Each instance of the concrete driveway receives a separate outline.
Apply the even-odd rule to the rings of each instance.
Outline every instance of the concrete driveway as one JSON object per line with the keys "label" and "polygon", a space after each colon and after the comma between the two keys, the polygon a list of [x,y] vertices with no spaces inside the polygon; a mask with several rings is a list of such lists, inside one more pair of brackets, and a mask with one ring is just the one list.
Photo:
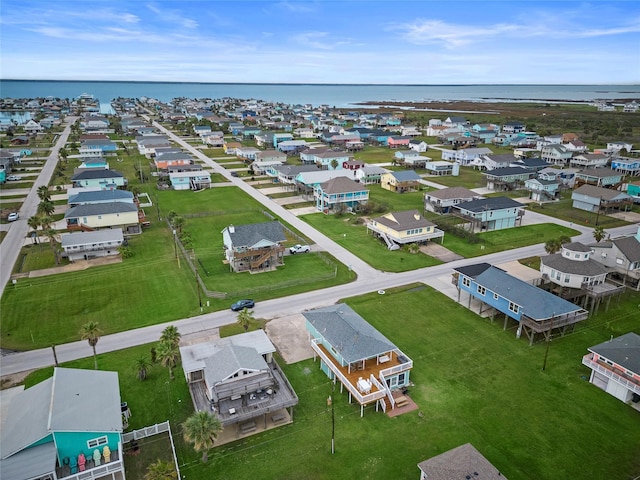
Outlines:
{"label": "concrete driveway", "polygon": [[278,352],[287,364],[299,362],[313,357],[313,351],[309,344],[309,337],[305,325],[305,319],[301,313],[287,316],[276,318],[266,323],[265,331],[272,342],[276,347]]}

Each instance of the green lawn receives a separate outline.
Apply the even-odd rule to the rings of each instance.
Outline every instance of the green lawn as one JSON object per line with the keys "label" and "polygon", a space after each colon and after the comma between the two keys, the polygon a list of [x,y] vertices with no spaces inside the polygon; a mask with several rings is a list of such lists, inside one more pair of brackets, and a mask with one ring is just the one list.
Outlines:
{"label": "green lawn", "polygon": [[472,244],[465,240],[450,234],[445,234],[443,245],[447,248],[466,258],[474,257],[540,243],[544,243],[548,240],[560,238],[562,236],[570,236],[578,235],[580,232],[576,230],[564,227],[560,225],[546,223],[548,224],[538,224],[488,232],[479,233],[480,243]]}
{"label": "green lawn", "polygon": [[[584,226],[596,227],[596,224],[605,228],[613,228],[625,225],[630,223],[620,219],[602,214],[598,214],[594,212],[589,212],[572,207],[571,191],[563,193],[560,201],[549,203],[545,203],[541,206],[533,203],[528,206],[530,210]],[[640,213],[640,208],[634,205],[633,210]]]}
{"label": "green lawn", "polygon": [[326,215],[319,213],[301,216],[300,218],[319,230],[337,243],[353,253],[375,268],[383,271],[400,272],[436,265],[442,262],[421,253],[411,254],[405,249],[390,252],[383,241],[376,238],[371,234],[367,234],[366,226],[360,223],[353,223],[359,217],[349,216],[338,218],[332,215]]}
{"label": "green lawn", "polygon": [[394,157],[395,151],[386,147],[382,147],[366,146],[362,151],[354,153],[354,159],[363,161],[368,164],[387,163],[392,162]]}
{"label": "green lawn", "polygon": [[[369,193],[369,200],[389,207],[384,212],[409,210],[416,209],[421,213],[424,209],[424,194],[431,189],[426,187],[418,191],[402,193],[397,193],[384,189],[379,185],[368,185]],[[381,214],[375,214],[372,216],[378,216]]]}
{"label": "green lawn", "polygon": [[[119,264],[92,268],[84,271],[34,278],[19,279],[15,286],[6,287],[0,303],[1,316],[0,320],[2,348],[31,349],[78,340],[80,326],[90,320],[98,321],[104,333],[112,333],[199,314],[198,300],[192,273],[186,268],[178,269],[175,261],[172,238],[167,228],[150,227],[140,236],[130,238],[130,248],[135,252],[134,256]],[[43,245],[42,255],[48,255],[48,245]],[[224,305],[213,303],[220,309]]]}
{"label": "green lawn", "polygon": [[486,177],[478,170],[468,167],[461,167],[458,176],[443,176],[426,179],[448,187],[459,186],[470,189],[486,187]]}
{"label": "green lawn", "polygon": [[[640,296],[637,292],[624,294],[620,303],[612,302],[608,313],[602,311],[577,327],[575,332],[551,341],[546,371],[541,370],[546,348],[543,342],[530,347],[526,339],[515,339],[515,323],[504,332],[501,321],[489,322],[427,286],[415,285],[387,290],[386,295],[370,294],[346,300],[350,305],[414,361],[410,394],[420,409],[392,419],[368,406],[362,419],[357,404],[349,404],[347,392],[333,391],[330,382],[313,359],[282,367],[301,401],[295,409],[294,423],[213,449],[208,464],[201,464],[199,456],[181,438],[180,425],[193,409],[183,375],[177,369],[175,381],[169,382],[166,368],[154,366],[147,381],[136,380],[133,364],[142,355],[149,356],[149,345],[98,356],[100,369],[119,371],[122,400],[128,402],[132,412],[131,429],[170,419],[181,472],[187,480],[253,478],[257,471],[263,479],[287,479],[418,478],[417,463],[469,441],[511,480],[582,478],[587,471],[590,478],[630,479],[640,474],[640,436],[640,414],[586,381],[590,371],[580,363],[588,347],[635,329],[638,333],[637,312]],[[335,399],[335,455],[330,454],[331,414],[325,399],[331,394]],[[51,368],[31,375],[26,382],[29,386],[51,375]],[[64,365],[79,368],[94,368],[91,357]],[[387,314],[394,311],[403,313],[401,317]]]}

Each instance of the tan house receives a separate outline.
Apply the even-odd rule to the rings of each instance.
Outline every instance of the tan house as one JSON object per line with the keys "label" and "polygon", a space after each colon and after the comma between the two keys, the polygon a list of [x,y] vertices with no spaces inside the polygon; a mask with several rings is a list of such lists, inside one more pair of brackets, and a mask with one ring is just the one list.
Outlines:
{"label": "tan house", "polygon": [[138,211],[138,207],[134,204],[118,201],[114,202],[93,204],[82,204],[69,208],[65,213],[65,219],[68,231],[73,231],[82,230],[87,231],[118,227],[122,229],[125,234],[134,234],[141,233],[140,224],[141,215]]}
{"label": "tan house", "polygon": [[380,217],[372,218],[367,225],[367,231],[371,231],[384,240],[389,249],[395,250],[400,245],[411,243],[420,243],[439,238],[442,242],[445,233],[441,230],[437,229],[435,224],[427,220],[420,214],[418,210],[407,210],[409,211],[391,212]]}
{"label": "tan house", "polygon": [[381,175],[381,184],[382,188],[399,193],[402,193],[411,191],[415,191],[419,189],[421,177],[413,170],[406,170],[402,171],[391,171]]}

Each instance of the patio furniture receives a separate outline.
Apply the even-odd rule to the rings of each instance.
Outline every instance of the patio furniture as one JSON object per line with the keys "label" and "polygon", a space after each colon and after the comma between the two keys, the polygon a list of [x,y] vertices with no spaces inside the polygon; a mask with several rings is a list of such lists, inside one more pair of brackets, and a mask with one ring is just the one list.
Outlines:
{"label": "patio furniture", "polygon": [[110,462],[110,458],[111,452],[108,446],[109,445],[105,445],[103,449],[104,464]]}
{"label": "patio furniture", "polygon": [[86,458],[83,452],[81,452],[78,457],[78,467],[79,471],[83,471],[85,470],[86,462]]}
{"label": "patio furniture", "polygon": [[93,458],[95,466],[100,466],[101,464],[101,455],[99,450],[97,449],[96,448],[93,454]]}
{"label": "patio furniture", "polygon": [[70,473],[72,474],[76,474],[78,471],[78,467],[76,457],[71,457],[69,466],[70,468]]}

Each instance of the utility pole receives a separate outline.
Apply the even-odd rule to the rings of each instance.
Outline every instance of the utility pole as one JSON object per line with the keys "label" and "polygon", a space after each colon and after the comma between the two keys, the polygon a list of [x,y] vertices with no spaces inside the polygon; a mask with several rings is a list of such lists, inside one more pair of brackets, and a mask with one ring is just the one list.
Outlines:
{"label": "utility pole", "polygon": [[202,305],[202,301],[200,288],[199,275],[197,265],[197,258],[195,254],[195,250],[192,250],[193,256],[193,264],[195,272],[196,285],[198,296],[200,311],[202,312],[203,308]]}
{"label": "utility pole", "polygon": [[552,316],[550,326],[549,334],[547,338],[547,341],[545,355],[543,364],[542,371],[545,371],[549,350],[552,333],[555,316],[555,312]]}
{"label": "utility pole", "polygon": [[332,427],[331,446],[331,453],[334,454],[335,452],[335,414],[334,405],[332,397],[332,395],[330,395],[327,399],[327,405],[332,407],[331,408]]}

